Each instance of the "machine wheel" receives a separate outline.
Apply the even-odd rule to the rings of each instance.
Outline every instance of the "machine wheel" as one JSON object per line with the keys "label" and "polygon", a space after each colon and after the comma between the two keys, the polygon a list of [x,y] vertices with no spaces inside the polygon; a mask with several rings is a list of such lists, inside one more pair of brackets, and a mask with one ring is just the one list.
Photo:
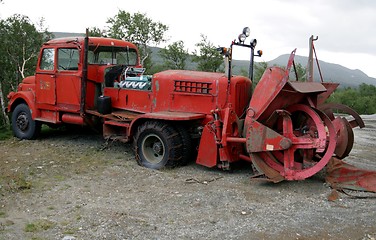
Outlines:
{"label": "machine wheel", "polygon": [[[320,106],[319,105],[319,109],[325,113],[331,120],[336,130],[337,136],[337,144],[335,152],[337,158],[342,159],[347,156],[351,152],[354,142],[354,134],[352,129],[358,126],[361,128],[365,127],[364,122],[358,113],[349,107],[348,106],[336,103],[328,103]],[[352,116],[353,120],[347,119],[343,117],[337,116],[337,118],[334,114],[334,109],[337,112],[344,113]]]}
{"label": "machine wheel", "polygon": [[168,124],[169,123],[154,121],[147,121],[138,128],[134,141],[134,149],[137,160],[139,164],[148,168],[156,169],[160,169],[164,167],[173,167],[179,164],[183,157],[183,147],[182,140],[177,130]]}
{"label": "machine wheel", "polygon": [[20,139],[34,139],[39,135],[41,128],[41,123],[32,119],[31,113],[29,107],[25,104],[21,104],[17,105],[12,114],[12,128],[14,136],[15,136]]}
{"label": "machine wheel", "polygon": [[[283,151],[265,152],[259,153],[260,157],[264,160],[269,167],[280,173],[286,180],[303,180],[315,174],[325,167],[333,155],[336,144],[336,133],[333,125],[331,121],[325,114],[318,110],[306,105],[297,104],[289,107],[287,110],[291,115],[287,114],[284,118],[283,129],[280,129],[284,136],[289,137],[293,144],[290,148]],[[269,170],[265,166],[263,170]]]}

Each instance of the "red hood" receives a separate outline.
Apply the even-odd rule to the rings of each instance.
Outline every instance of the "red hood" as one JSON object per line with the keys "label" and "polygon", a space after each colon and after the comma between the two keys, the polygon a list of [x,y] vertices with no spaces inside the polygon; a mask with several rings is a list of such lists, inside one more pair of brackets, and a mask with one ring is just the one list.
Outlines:
{"label": "red hood", "polygon": [[25,78],[22,80],[23,85],[24,84],[35,84],[35,76],[29,76]]}

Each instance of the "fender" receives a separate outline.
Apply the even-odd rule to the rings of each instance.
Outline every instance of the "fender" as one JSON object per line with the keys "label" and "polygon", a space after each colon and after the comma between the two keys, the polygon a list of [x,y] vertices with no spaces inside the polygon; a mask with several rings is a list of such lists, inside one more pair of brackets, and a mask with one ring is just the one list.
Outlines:
{"label": "fender", "polygon": [[130,125],[128,129],[128,136],[132,136],[131,135],[134,131],[135,127],[137,127],[139,122],[144,120],[153,119],[163,120],[170,121],[184,121],[197,120],[201,119],[204,120],[207,116],[206,114],[196,113],[178,112],[160,111],[162,112],[158,112],[141,114],[138,117],[134,118]]}
{"label": "fender", "polygon": [[10,98],[7,109],[6,109],[8,113],[13,111],[16,106],[17,105],[22,102],[25,102],[28,106],[30,109],[32,116],[33,119],[37,118],[37,110],[35,105],[34,102],[35,97],[34,92],[30,91],[23,91],[19,92],[12,92],[8,94],[8,98]]}

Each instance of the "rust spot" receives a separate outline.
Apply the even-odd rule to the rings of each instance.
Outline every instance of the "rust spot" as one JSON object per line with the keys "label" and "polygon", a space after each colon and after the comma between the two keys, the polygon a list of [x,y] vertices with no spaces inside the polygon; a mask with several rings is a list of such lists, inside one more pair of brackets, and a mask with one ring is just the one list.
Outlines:
{"label": "rust spot", "polygon": [[335,201],[339,199],[339,194],[337,190],[333,189],[329,195],[328,196],[328,201]]}

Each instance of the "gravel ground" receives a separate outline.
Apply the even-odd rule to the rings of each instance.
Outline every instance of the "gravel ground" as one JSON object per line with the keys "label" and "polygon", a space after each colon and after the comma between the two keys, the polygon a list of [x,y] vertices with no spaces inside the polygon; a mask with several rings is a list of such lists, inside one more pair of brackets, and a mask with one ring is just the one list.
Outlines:
{"label": "gravel ground", "polygon": [[[45,130],[37,141],[20,141],[14,138],[0,142],[0,240],[13,239],[202,239],[376,239],[376,198],[354,198],[341,194],[337,201],[331,202],[326,199],[331,191],[324,182],[322,173],[304,181],[286,182],[275,184],[250,179],[252,173],[250,164],[239,164],[230,172],[202,167],[192,163],[187,166],[160,171],[147,169],[137,165],[129,144],[111,143],[107,146],[101,136],[83,131]],[[376,163],[374,157],[376,142],[376,115],[365,116],[366,129],[355,129],[356,144],[347,161],[357,166],[376,170]]]}

